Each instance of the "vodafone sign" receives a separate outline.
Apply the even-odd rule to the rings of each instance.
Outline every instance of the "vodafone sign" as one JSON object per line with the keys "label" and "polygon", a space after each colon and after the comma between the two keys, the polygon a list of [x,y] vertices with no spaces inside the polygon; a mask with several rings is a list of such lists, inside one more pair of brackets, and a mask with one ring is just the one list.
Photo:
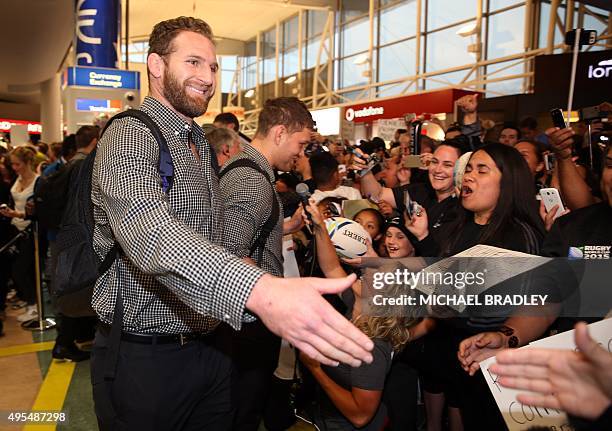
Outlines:
{"label": "vodafone sign", "polygon": [[369,106],[361,109],[356,110],[352,108],[347,108],[345,112],[345,119],[348,121],[352,121],[356,118],[363,118],[378,115],[384,115],[384,107],[375,107]]}
{"label": "vodafone sign", "polygon": [[12,125],[27,125],[27,129],[28,133],[33,134],[41,134],[42,128],[41,123],[37,122],[25,121],[6,119],[0,118],[0,132],[10,132]]}
{"label": "vodafone sign", "polygon": [[370,101],[366,103],[352,105],[345,107],[344,115],[346,122],[369,122],[381,119],[403,118],[406,113],[414,113],[418,115],[425,113],[452,113],[454,109],[454,101],[467,94],[474,94],[474,92],[456,89],[447,89],[399,97],[395,98]]}

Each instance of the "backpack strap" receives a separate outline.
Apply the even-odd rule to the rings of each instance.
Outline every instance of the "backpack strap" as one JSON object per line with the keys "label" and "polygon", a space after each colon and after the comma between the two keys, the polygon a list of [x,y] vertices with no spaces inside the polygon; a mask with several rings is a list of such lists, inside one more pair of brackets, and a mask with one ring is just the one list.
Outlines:
{"label": "backpack strap", "polygon": [[273,178],[270,178],[269,174],[254,161],[248,158],[241,158],[236,160],[235,160],[223,168],[219,175],[219,180],[228,172],[236,168],[245,167],[252,169],[262,174],[268,181],[272,189],[273,200],[272,205],[272,210],[268,218],[262,227],[258,236],[252,244],[249,251],[249,256],[252,257],[256,251],[258,256],[256,260],[257,265],[261,267],[265,245],[269,236],[274,229],[278,220],[280,213],[280,206],[275,191]]}
{"label": "backpack strap", "polygon": [[106,130],[114,120],[129,117],[134,117],[140,121],[150,130],[158,144],[159,148],[159,171],[162,182],[162,187],[165,193],[168,193],[173,183],[174,172],[172,158],[166,141],[159,127],[151,117],[144,111],[137,109],[130,109],[116,114],[107,122],[100,136],[102,136]]}

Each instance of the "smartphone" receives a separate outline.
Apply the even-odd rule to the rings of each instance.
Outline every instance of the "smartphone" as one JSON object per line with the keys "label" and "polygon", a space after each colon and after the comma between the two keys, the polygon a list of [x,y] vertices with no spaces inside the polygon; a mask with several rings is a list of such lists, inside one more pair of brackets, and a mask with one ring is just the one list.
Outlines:
{"label": "smartphone", "polygon": [[419,216],[421,212],[421,208],[419,204],[411,199],[409,194],[408,191],[404,191],[404,204],[409,217],[412,219],[415,215]]}
{"label": "smartphone", "polygon": [[565,210],[559,193],[556,188],[543,188],[539,192],[547,212],[551,211],[552,208],[556,205],[560,206],[559,207],[555,216],[555,219],[559,217]]}
{"label": "smartphone", "polygon": [[420,156],[418,155],[409,155],[404,157],[402,165],[406,168],[418,168],[425,167]]}
{"label": "smartphone", "polygon": [[553,123],[554,126],[560,129],[563,129],[567,127],[566,121],[565,121],[562,110],[558,108],[557,108],[550,111],[551,116]]}
{"label": "smartphone", "polygon": [[554,154],[546,154],[544,155],[544,159],[545,169],[548,171],[552,171],[554,168],[556,159]]}

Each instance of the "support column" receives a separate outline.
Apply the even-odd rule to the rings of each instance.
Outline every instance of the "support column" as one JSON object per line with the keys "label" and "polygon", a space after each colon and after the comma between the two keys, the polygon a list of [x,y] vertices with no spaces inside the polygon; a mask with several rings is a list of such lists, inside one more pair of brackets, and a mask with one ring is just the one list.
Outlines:
{"label": "support column", "polygon": [[53,77],[41,84],[41,101],[40,114],[42,129],[41,140],[48,143],[59,142],[63,140],[61,117],[60,75],[56,73]]}

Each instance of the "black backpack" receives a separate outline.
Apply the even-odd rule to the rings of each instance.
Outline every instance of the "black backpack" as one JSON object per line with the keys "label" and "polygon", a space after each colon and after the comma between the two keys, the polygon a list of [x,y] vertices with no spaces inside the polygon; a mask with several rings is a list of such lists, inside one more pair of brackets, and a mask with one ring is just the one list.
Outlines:
{"label": "black backpack", "polygon": [[[269,236],[275,227],[280,213],[280,207],[277,199],[274,193],[274,180],[253,160],[246,158],[240,158],[223,167],[219,175],[219,179],[220,179],[231,170],[240,167],[247,167],[256,170],[269,180],[273,191],[273,197],[272,210],[269,216],[261,230],[260,234],[252,244],[249,251],[249,257],[253,258],[257,264],[257,266],[261,266],[265,245]],[[254,258],[254,252],[258,252],[257,258]]]}
{"label": "black backpack", "polygon": [[[93,168],[96,155],[96,149],[85,159],[74,164],[70,177],[69,190],[66,204],[52,254],[55,261],[51,286],[51,293],[55,297],[57,309],[63,314],[70,317],[90,316],[95,315],[91,307],[92,292],[97,278],[108,270],[118,255],[120,248],[116,242],[101,263],[93,249],[93,231],[94,227],[93,208],[91,197],[91,187]],[[168,193],[172,184],[173,174],[172,158],[166,141],[156,123],[143,111],[131,109],[117,114],[110,119],[103,130],[102,135],[114,120],[127,117],[135,117],[148,127],[159,145],[159,168],[164,192]]]}
{"label": "black backpack", "polygon": [[67,196],[70,186],[70,180],[72,172],[77,162],[64,164],[59,167],[57,171],[45,177],[39,177],[35,185],[34,192],[35,212],[40,228],[56,230],[60,227],[62,215],[66,205]]}

